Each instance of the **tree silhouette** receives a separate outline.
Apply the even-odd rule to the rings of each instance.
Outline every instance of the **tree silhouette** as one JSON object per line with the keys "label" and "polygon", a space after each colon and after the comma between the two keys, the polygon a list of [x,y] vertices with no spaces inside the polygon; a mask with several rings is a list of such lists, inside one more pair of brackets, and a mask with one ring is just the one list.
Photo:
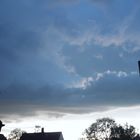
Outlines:
{"label": "tree silhouette", "polygon": [[[2,134],[0,134],[0,140],[6,140],[6,137]],[[1,128],[6,125],[4,124],[3,124],[1,120],[0,121],[0,131],[1,133]]]}
{"label": "tree silhouette", "polygon": [[95,123],[91,124],[91,126],[87,129],[86,129],[84,133],[84,138],[82,139],[89,140],[134,140],[134,138],[135,138],[137,134],[134,126],[126,124],[124,126],[116,124],[115,120],[108,118],[100,118],[102,119],[97,119]]}
{"label": "tree silhouette", "polygon": [[27,133],[19,128],[15,128],[17,129],[12,130],[8,137],[8,140],[20,140],[20,136],[21,137],[23,133]]}
{"label": "tree silhouette", "polygon": [[136,134],[135,127],[131,125],[130,126],[127,124],[124,126],[120,126],[122,125],[116,126],[113,128],[111,128],[111,132],[110,139],[113,140],[131,140],[135,138]]}
{"label": "tree silhouette", "polygon": [[114,120],[109,118],[104,118],[100,119],[97,119],[95,123],[94,123],[87,129],[85,131],[86,138],[89,140],[102,140],[109,139],[111,132],[111,128],[116,126],[116,124]]}

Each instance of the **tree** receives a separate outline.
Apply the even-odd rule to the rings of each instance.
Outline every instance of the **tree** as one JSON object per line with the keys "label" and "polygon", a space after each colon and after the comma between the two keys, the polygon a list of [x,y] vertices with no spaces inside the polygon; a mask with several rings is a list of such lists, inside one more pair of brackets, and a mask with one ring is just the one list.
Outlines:
{"label": "tree", "polygon": [[116,126],[116,124],[114,120],[109,118],[104,118],[100,119],[97,119],[95,123],[94,123],[87,129],[85,131],[86,138],[89,140],[104,140],[109,139],[111,132],[111,128]]}
{"label": "tree", "polygon": [[135,138],[136,134],[135,127],[131,125],[126,124],[123,126],[119,125],[114,127],[115,128],[111,128],[111,132],[110,139],[113,140],[133,140]]}
{"label": "tree", "polygon": [[84,139],[89,140],[133,140],[136,136],[137,134],[134,126],[126,124],[124,126],[116,124],[115,120],[108,118],[104,118],[100,119],[97,119],[95,123],[91,124],[91,126],[87,129],[85,130],[84,135],[85,135]]}
{"label": "tree", "polygon": [[25,134],[26,132],[18,128],[17,128],[13,130],[12,130],[8,137],[8,140],[20,140],[20,138],[24,132]]}

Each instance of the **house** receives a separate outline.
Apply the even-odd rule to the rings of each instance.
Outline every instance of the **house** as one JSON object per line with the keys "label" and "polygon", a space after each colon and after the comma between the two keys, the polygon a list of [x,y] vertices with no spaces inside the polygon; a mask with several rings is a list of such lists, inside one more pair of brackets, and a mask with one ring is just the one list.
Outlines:
{"label": "house", "polygon": [[63,137],[62,132],[46,132],[48,133],[44,132],[44,129],[42,129],[42,132],[38,133],[25,133],[21,136],[20,140],[64,140]]}

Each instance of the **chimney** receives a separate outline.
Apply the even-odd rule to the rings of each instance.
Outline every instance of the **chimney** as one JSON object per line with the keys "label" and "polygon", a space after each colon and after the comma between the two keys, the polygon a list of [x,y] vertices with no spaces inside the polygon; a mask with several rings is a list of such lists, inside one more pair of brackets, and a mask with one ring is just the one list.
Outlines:
{"label": "chimney", "polygon": [[41,128],[41,133],[44,133],[44,128]]}

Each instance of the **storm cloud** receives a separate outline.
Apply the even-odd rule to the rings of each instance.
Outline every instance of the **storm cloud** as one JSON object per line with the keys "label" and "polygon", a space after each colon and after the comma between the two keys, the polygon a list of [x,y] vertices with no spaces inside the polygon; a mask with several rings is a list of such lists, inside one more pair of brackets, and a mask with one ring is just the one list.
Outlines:
{"label": "storm cloud", "polygon": [[139,105],[140,94],[139,93],[140,89],[139,85],[140,81],[138,74],[137,62],[140,55],[140,43],[139,38],[140,34],[139,29],[139,16],[140,10],[138,5],[131,0],[129,2],[128,7],[124,7],[126,2],[120,0],[111,2],[107,1],[106,4],[109,8],[103,9],[96,5],[97,1],[66,1],[62,0],[58,1],[44,1],[32,0],[18,1],[0,0],[0,117],[3,118],[16,115],[19,116],[29,116],[38,115],[38,112],[42,111],[55,116],[62,116],[71,113],[75,114],[96,112],[118,107],[127,106]]}

